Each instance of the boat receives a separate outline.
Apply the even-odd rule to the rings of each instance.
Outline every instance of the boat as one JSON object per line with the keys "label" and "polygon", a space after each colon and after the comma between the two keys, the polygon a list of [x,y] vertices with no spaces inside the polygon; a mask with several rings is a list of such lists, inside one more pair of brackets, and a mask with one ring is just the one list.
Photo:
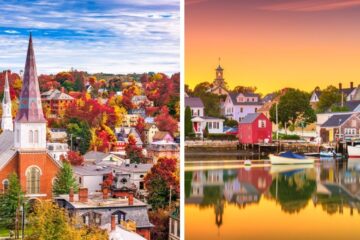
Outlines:
{"label": "boat", "polygon": [[288,152],[280,153],[279,155],[275,155],[271,154],[269,156],[271,164],[277,165],[278,164],[314,164],[315,160],[315,158],[306,157],[298,154],[296,154],[290,151],[286,151]]}
{"label": "boat", "polygon": [[341,153],[337,153],[334,151],[320,151],[320,157],[331,158],[338,158],[342,157],[342,154]]}
{"label": "boat", "polygon": [[353,146],[349,145],[348,144],[347,149],[349,158],[360,158],[360,145]]}

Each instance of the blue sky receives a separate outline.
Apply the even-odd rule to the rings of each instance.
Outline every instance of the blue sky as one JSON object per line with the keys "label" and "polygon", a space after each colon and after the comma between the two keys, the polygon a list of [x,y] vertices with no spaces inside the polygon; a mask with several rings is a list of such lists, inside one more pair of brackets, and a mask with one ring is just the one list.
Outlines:
{"label": "blue sky", "polygon": [[17,72],[24,67],[27,44],[29,32],[32,31],[37,62],[38,74],[45,73],[55,73],[73,68],[87,71],[91,73],[101,72],[112,73],[130,73],[135,72],[140,73],[149,71],[171,73],[180,72],[180,23],[179,0],[55,0],[39,0],[33,1],[25,0],[0,0],[0,70],[9,69]]}

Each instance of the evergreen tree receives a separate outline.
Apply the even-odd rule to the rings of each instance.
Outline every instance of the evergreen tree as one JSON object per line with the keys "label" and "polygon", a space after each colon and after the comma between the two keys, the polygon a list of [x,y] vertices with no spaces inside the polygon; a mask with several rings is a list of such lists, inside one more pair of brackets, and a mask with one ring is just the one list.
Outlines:
{"label": "evergreen tree", "polygon": [[16,209],[20,206],[21,206],[24,200],[24,193],[22,192],[20,183],[16,173],[13,173],[9,175],[9,185],[8,190],[6,190],[4,194],[0,196],[0,226],[2,226],[10,229],[14,229],[15,223],[16,213]]}
{"label": "evergreen tree", "polygon": [[192,116],[190,107],[188,105],[185,110],[185,136],[189,136],[190,135],[193,133],[193,129],[191,120]]}
{"label": "evergreen tree", "polygon": [[204,130],[203,135],[204,138],[208,138],[209,134],[208,124],[206,124],[206,126]]}
{"label": "evergreen tree", "polygon": [[62,168],[58,171],[55,182],[53,188],[53,193],[56,195],[63,194],[67,194],[70,192],[70,188],[73,188],[75,192],[77,191],[78,187],[76,180],[73,175],[73,171],[71,165],[66,161],[64,161],[63,164]]}

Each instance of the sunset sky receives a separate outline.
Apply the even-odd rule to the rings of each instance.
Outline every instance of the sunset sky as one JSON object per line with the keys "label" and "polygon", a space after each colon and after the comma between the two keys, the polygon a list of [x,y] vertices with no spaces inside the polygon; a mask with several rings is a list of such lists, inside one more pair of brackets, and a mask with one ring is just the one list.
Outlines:
{"label": "sunset sky", "polygon": [[185,82],[193,88],[198,82],[213,81],[219,57],[221,57],[221,64],[224,69],[224,77],[231,88],[237,85],[250,86],[256,86],[259,92],[265,94],[286,87],[293,87],[311,91],[317,86],[323,88],[330,84],[337,85],[341,81],[346,88],[352,80],[356,87],[360,82],[360,0],[295,0],[289,1],[275,0],[186,0],[185,15]]}

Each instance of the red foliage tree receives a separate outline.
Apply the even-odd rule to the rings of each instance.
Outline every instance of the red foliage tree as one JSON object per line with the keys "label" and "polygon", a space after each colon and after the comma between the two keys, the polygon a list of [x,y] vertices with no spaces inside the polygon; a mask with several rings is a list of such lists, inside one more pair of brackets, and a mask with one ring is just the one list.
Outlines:
{"label": "red foliage tree", "polygon": [[162,106],[167,105],[170,100],[170,97],[173,91],[173,84],[171,79],[169,79],[167,75],[161,73],[157,73],[150,77],[145,85],[145,93],[147,97],[149,100],[154,102],[154,106]]}
{"label": "red foliage tree", "polygon": [[67,157],[68,163],[69,161],[71,165],[78,166],[83,164],[84,160],[83,156],[81,156],[79,152],[74,151],[70,151],[67,153]]}
{"label": "red foliage tree", "polygon": [[104,188],[108,188],[111,187],[112,184],[114,180],[114,177],[112,173],[108,173],[105,177],[105,179],[102,184],[103,189]]}
{"label": "red foliage tree", "polygon": [[139,132],[140,136],[141,135],[144,133],[145,125],[145,123],[144,118],[140,117],[137,119],[136,127],[135,125],[136,130]]}
{"label": "red foliage tree", "polygon": [[142,148],[138,146],[137,146],[135,137],[134,136],[130,134],[128,138],[128,142],[125,148],[126,153],[129,158],[131,163],[137,163],[137,164],[146,162],[145,161],[145,156],[143,155]]}
{"label": "red foliage tree", "polygon": [[45,75],[43,74],[38,77],[40,90],[42,92],[47,91],[51,89],[58,89],[60,87],[60,83],[56,81],[52,75]]}
{"label": "red foliage tree", "polygon": [[91,99],[84,96],[80,100],[70,103],[65,113],[65,117],[69,119],[74,118],[85,121],[92,127],[98,127],[102,116],[102,114],[106,113],[108,117],[106,123],[106,125],[110,127],[114,127],[116,120],[116,116],[114,112],[114,108],[110,106],[101,104],[95,99]]}
{"label": "red foliage tree", "polygon": [[165,106],[161,108],[161,110],[160,114],[155,117],[155,120],[156,124],[160,131],[165,131],[169,132],[173,137],[174,135],[174,134],[178,129],[178,124],[177,120],[172,117],[169,113],[169,111],[167,107]]}

